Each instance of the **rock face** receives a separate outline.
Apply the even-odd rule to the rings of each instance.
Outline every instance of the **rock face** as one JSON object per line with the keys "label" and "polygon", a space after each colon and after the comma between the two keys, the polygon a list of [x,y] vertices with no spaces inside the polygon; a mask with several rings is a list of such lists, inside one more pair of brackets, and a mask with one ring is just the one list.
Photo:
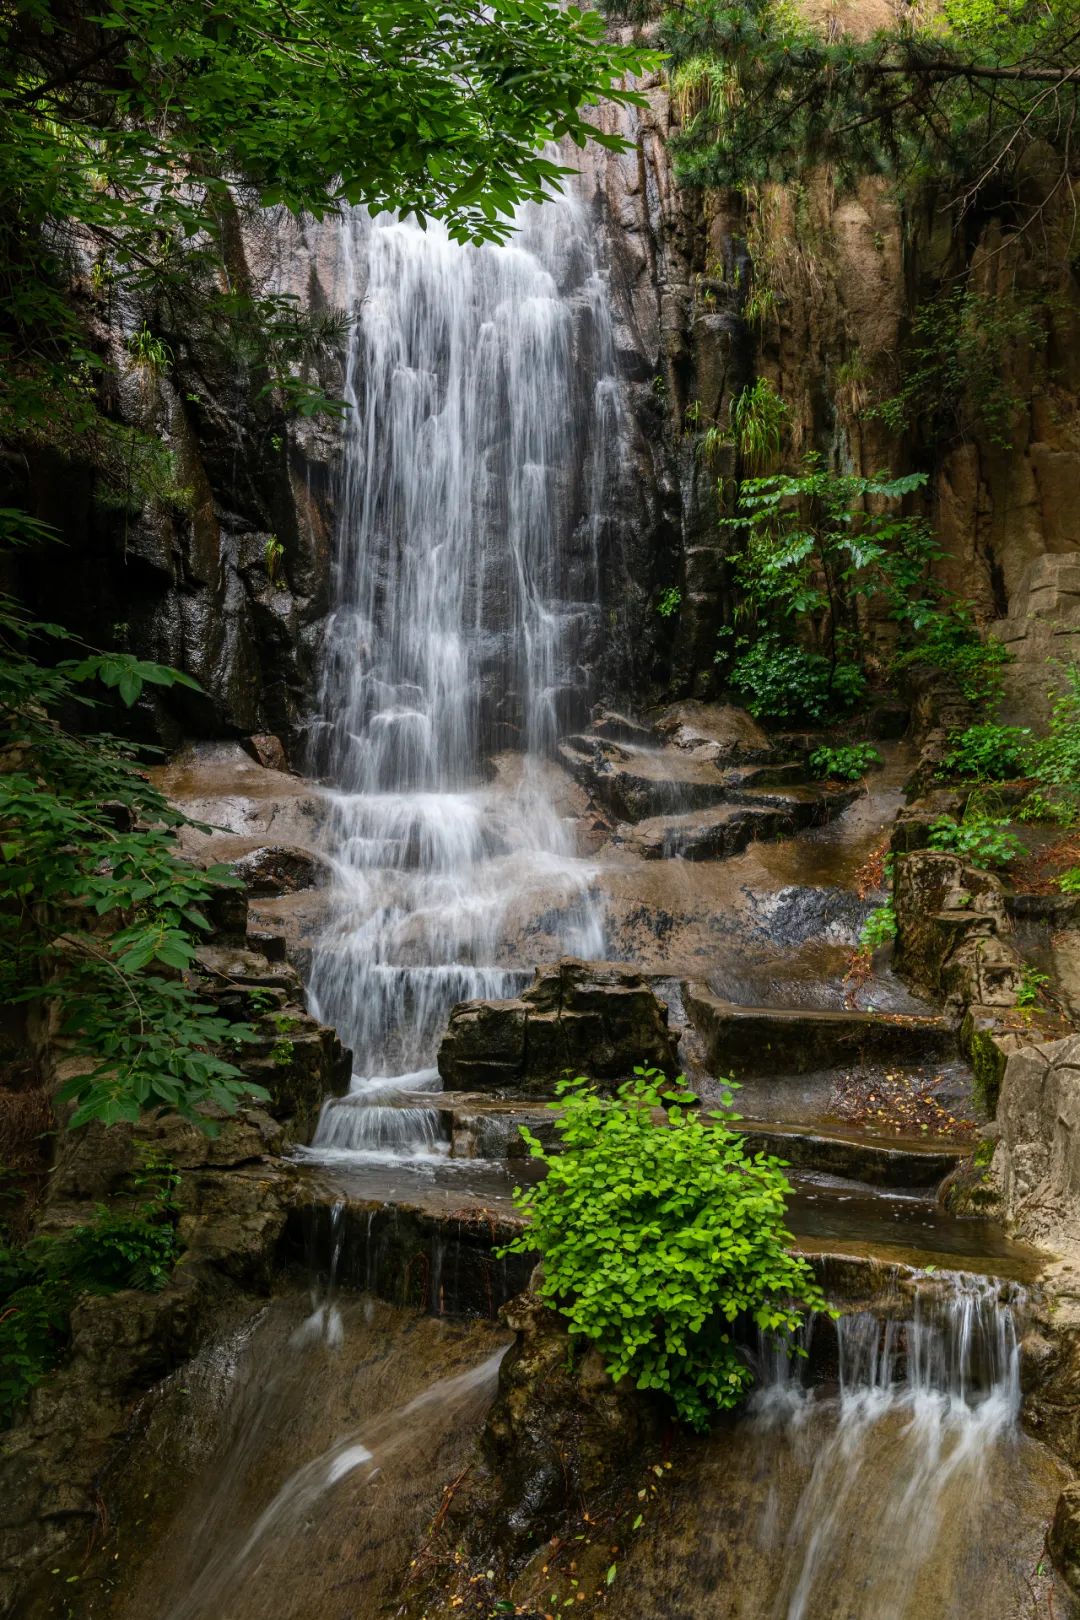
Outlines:
{"label": "rock face", "polygon": [[1014,1005],[1021,978],[1022,962],[1011,942],[1012,929],[1001,884],[994,876],[966,864],[959,856],[943,852],[921,850],[896,857],[895,902],[897,925],[896,965],[918,989],[958,1011],[970,1006],[1007,1007]]}
{"label": "rock face", "polygon": [[447,1089],[536,1093],[548,1088],[567,1071],[603,1081],[628,1078],[636,1066],[656,1067],[670,1076],[678,1071],[677,1038],[668,1028],[668,1011],[641,975],[633,969],[566,958],[556,964],[538,968],[534,982],[518,999],[464,1002],[454,1009],[437,1058],[440,1074]]}
{"label": "rock face", "polygon": [[485,1427],[482,1450],[491,1500],[498,1505],[498,1539],[511,1557],[544,1538],[582,1501],[592,1503],[660,1427],[655,1412],[628,1382],[615,1386],[595,1349],[575,1350],[561,1320],[535,1296],[526,1292],[505,1308],[504,1318],[518,1336],[500,1369],[499,1393]]}
{"label": "rock face", "polygon": [[996,1114],[1000,1141],[992,1169],[1001,1189],[1004,1215],[1028,1238],[1052,1249],[1080,1249],[1080,1036],[1072,1035],[1057,1041],[1027,1044],[1007,1058]]}
{"label": "rock face", "polygon": [[1048,1547],[1055,1566],[1075,1597],[1080,1600],[1080,1482],[1066,1486],[1058,1501],[1048,1538]]}
{"label": "rock face", "polygon": [[1051,694],[1062,686],[1061,667],[1080,656],[1080,556],[1073,552],[1038,556],[1026,568],[1009,603],[1008,616],[995,622],[990,632],[1010,652],[1013,661],[1004,669],[1006,718],[1044,724],[1049,718]]}

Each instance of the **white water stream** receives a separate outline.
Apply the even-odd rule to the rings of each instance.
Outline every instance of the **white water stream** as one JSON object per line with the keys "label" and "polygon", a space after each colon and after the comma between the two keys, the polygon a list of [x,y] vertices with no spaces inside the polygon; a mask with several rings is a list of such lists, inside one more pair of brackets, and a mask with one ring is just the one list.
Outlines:
{"label": "white water stream", "polygon": [[434,1055],[450,1009],[458,1000],[513,994],[525,978],[519,966],[546,954],[604,955],[603,925],[589,865],[576,856],[572,831],[556,807],[545,763],[560,726],[584,711],[588,696],[587,654],[597,615],[597,535],[607,499],[618,411],[608,300],[583,209],[568,196],[522,212],[520,234],[508,246],[461,247],[442,230],[352,212],[343,223],[343,248],[356,316],[344,390],[350,404],[336,566],[337,605],[329,625],[314,753],[319,773],[333,785],[327,839],[336,877],[332,920],[315,953],[310,986],[313,1008],[353,1050],[357,1072],[351,1096],[327,1108],[312,1150],[319,1157],[437,1152],[436,1115],[409,1103],[409,1093],[437,1088]]}
{"label": "white water stream", "polygon": [[[769,1611],[776,1620],[812,1620],[839,1612],[856,1620],[903,1620],[926,1613],[941,1563],[955,1562],[956,1550],[989,1535],[1008,1541],[1008,1533],[995,1523],[1002,1454],[1017,1444],[1021,1395],[1017,1316],[1025,1304],[1022,1291],[991,1279],[959,1274],[941,1276],[916,1294],[911,1318],[885,1322],[870,1312],[843,1317],[837,1322],[839,1390],[832,1398],[802,1387],[797,1370],[774,1358],[750,1404],[749,1426],[765,1453],[777,1459],[761,1518],[758,1544],[779,1576]],[[944,1591],[938,1591],[941,1615],[955,1613]]]}

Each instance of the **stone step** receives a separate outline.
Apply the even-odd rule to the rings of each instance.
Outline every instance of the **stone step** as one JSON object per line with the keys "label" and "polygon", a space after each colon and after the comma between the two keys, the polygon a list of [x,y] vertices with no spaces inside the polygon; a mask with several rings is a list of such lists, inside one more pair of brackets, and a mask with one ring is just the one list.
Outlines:
{"label": "stone step", "polygon": [[726,788],[723,802],[707,808],[679,814],[652,816],[640,821],[619,823],[612,840],[646,859],[680,858],[699,861],[723,859],[739,854],[752,842],[791,836],[806,828],[822,825],[847,808],[857,793],[858,789],[802,786],[770,786],[742,781]]}
{"label": "stone step", "polygon": [[702,1039],[710,1066],[717,1074],[748,1075],[797,1075],[859,1062],[888,1060],[911,1064],[942,1061],[957,1056],[957,1034],[954,1022],[943,1016],[744,1006],[726,1001],[700,982],[686,981],[682,987],[684,1007],[694,1029]]}
{"label": "stone step", "polygon": [[855,1131],[821,1127],[806,1127],[742,1120],[737,1127],[754,1152],[763,1152],[783,1159],[796,1170],[811,1170],[846,1178],[870,1187],[933,1189],[969,1155],[970,1150],[944,1138],[930,1142],[916,1141],[891,1142]]}
{"label": "stone step", "polygon": [[[842,1177],[873,1188],[935,1189],[970,1153],[970,1148],[949,1139],[892,1139],[853,1129],[815,1124],[805,1126],[741,1119],[737,1127],[753,1152],[763,1152],[783,1159],[795,1170],[809,1170]],[[440,1114],[453,1158],[514,1161],[528,1157],[529,1149],[520,1133],[523,1125],[549,1150],[560,1147],[555,1127],[556,1114],[545,1103],[489,1103],[482,1097],[432,1094],[413,1098],[413,1106],[429,1107]]]}

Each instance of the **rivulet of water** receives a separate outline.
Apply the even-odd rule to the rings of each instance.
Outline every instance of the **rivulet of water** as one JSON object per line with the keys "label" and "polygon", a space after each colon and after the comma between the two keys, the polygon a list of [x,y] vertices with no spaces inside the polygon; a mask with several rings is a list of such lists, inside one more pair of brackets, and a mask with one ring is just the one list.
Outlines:
{"label": "rivulet of water", "polygon": [[431,1153],[439,1148],[436,1118],[403,1095],[427,1087],[449,1009],[460,1000],[513,994],[537,953],[604,954],[603,929],[589,865],[577,857],[567,821],[555,805],[547,761],[560,727],[582,716],[590,694],[587,662],[598,619],[597,546],[617,440],[618,400],[607,298],[585,212],[570,197],[524,210],[512,244],[475,248],[452,243],[444,229],[351,213],[343,223],[343,249],[356,314],[345,377],[348,411],[335,576],[336,604],[327,631],[312,762],[330,791],[327,842],[335,873],[332,918],[314,954],[310,988],[314,1007],[354,1051],[358,1077],[351,1097],[326,1111],[314,1152]]}

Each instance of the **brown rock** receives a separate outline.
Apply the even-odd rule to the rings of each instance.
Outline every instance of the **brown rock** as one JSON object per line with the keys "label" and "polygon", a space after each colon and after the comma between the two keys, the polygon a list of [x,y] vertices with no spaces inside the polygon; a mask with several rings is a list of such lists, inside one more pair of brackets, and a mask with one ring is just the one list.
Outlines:
{"label": "brown rock", "polygon": [[257,763],[267,769],[284,772],[288,770],[288,760],[284,746],[278,737],[270,734],[258,734],[243,739],[242,747]]}

